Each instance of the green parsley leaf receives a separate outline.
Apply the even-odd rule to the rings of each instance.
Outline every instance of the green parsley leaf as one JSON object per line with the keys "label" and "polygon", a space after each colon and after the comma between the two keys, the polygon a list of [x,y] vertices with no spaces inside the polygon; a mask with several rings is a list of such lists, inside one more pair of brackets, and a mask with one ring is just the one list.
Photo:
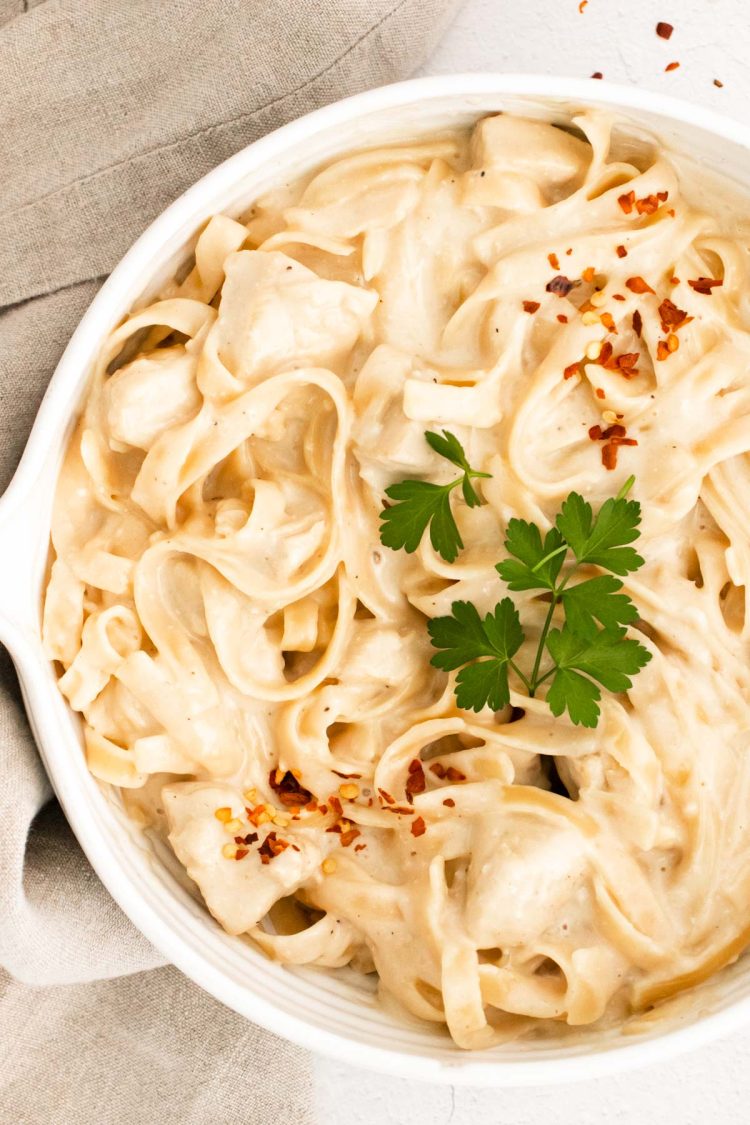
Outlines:
{"label": "green parsley leaf", "polygon": [[406,480],[395,484],[386,489],[386,495],[396,503],[381,512],[380,538],[383,545],[395,550],[404,548],[408,554],[416,551],[426,529],[430,525],[430,539],[435,550],[448,562],[454,561],[463,543],[450,507],[450,486],[443,486],[419,480]]}
{"label": "green parsley leaf", "polygon": [[465,666],[457,676],[455,694],[458,707],[467,710],[481,711],[487,704],[495,711],[499,711],[510,702],[510,691],[508,679],[508,664],[496,659],[485,659]]}
{"label": "green parsley leaf", "polygon": [[567,710],[573,723],[591,727],[596,726],[600,712],[598,705],[600,692],[593,679],[612,692],[623,692],[632,686],[632,678],[651,658],[651,653],[637,640],[626,638],[625,629],[604,629],[589,637],[579,636],[567,626],[550,631],[547,638],[547,647],[556,665],[556,670],[546,699],[553,714],[558,716]]}
{"label": "green parsley leaf", "polygon": [[615,628],[632,623],[638,616],[638,609],[627,595],[618,593],[623,585],[621,581],[609,575],[593,578],[573,586],[566,587],[561,594],[561,599],[565,612],[566,624],[571,631],[585,637],[593,636],[597,631],[596,621],[606,628]]}
{"label": "green parsley leaf", "polygon": [[542,542],[540,530],[537,526],[524,520],[510,519],[506,533],[505,548],[514,558],[503,560],[495,568],[511,590],[544,589],[553,590],[565,557],[565,551],[561,550],[564,541],[557,528],[550,529]]}
{"label": "green parsley leaf", "polygon": [[458,704],[463,709],[479,711],[488,705],[494,710],[499,710],[509,702],[508,665],[523,642],[524,636],[518,613],[511,599],[506,597],[483,620],[472,602],[453,602],[451,615],[433,619],[428,624],[428,630],[433,646],[439,650],[430,661],[435,666],[449,672],[464,665],[457,679],[456,696]]}
{"label": "green parsley leaf", "polygon": [[639,537],[638,526],[642,516],[639,502],[619,497],[606,499],[595,520],[590,504],[573,491],[564,502],[556,521],[556,526],[573,552],[579,565],[589,562],[622,576],[641,567],[644,561],[632,547],[623,546]]}
{"label": "green parsley leaf", "polygon": [[462,446],[454,434],[444,430],[442,435],[428,430],[424,435],[427,442],[434,451],[460,468],[465,472],[471,471]]}
{"label": "green parsley leaf", "polygon": [[567,709],[573,724],[593,728],[597,726],[600,715],[599,701],[601,697],[601,691],[593,681],[570,669],[558,668],[549,689],[546,700],[553,714],[558,718]]}
{"label": "green parsley leaf", "polygon": [[381,511],[380,539],[383,545],[395,550],[403,548],[410,554],[416,550],[428,526],[433,549],[447,562],[454,562],[463,544],[450,504],[450,492],[460,484],[466,504],[472,508],[484,503],[470,482],[475,478],[489,478],[490,474],[471,469],[459,440],[451,432],[443,430],[442,435],[429,431],[425,432],[425,438],[432,449],[462,470],[463,475],[450,483],[441,485],[419,480],[404,480],[386,488],[386,497],[397,502]]}

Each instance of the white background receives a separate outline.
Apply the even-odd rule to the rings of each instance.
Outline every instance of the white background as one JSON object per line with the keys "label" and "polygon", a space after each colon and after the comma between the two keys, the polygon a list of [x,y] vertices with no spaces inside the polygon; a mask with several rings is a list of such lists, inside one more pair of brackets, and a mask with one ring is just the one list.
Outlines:
{"label": "white background", "polygon": [[[590,0],[580,15],[577,0],[467,0],[424,73],[471,71],[531,72],[583,77],[600,70],[608,80],[671,94],[750,120],[750,0]],[[316,1062],[318,1111],[321,1125],[573,1125],[731,1125],[750,1122],[750,1030],[672,1062],[616,1077],[564,1086],[513,1090],[479,1090],[433,1086],[386,1077],[323,1060]],[[675,25],[670,41],[659,40],[653,29],[659,20]],[[666,74],[663,68],[674,59],[681,63],[678,70]],[[722,89],[713,85],[714,77],[725,83]]]}

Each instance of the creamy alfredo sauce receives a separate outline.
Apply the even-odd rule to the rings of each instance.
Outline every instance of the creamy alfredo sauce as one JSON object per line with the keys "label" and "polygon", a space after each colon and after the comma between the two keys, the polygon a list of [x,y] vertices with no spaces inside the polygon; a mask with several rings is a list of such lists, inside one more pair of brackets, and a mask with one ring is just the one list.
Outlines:
{"label": "creamy alfredo sauce", "polygon": [[[47,653],[62,667],[61,690],[83,717],[88,764],[96,777],[123,788],[163,831],[215,918],[232,934],[248,933],[271,957],[287,963],[377,970],[381,988],[421,1019],[445,1025],[461,1047],[482,1047],[563,1020],[572,1026],[625,1017],[707,976],[742,952],[750,937],[750,670],[745,590],[750,572],[750,314],[746,246],[684,197],[673,166],[658,154],[636,165],[611,156],[609,121],[586,114],[576,121],[585,140],[549,125],[500,116],[431,141],[355,154],[256,204],[245,223],[214,217],[199,238],[192,273],[127,319],[107,341],[58,485],[44,626]],[[507,593],[494,568],[512,515],[547,526],[572,488],[599,505],[633,472],[643,509],[642,570],[625,582],[653,658],[626,696],[606,696],[596,730],[577,728],[519,692],[503,713],[458,711],[450,678],[432,667],[425,622],[464,598],[487,612]],[[455,470],[428,449],[423,431],[443,426],[457,434],[473,466],[493,475],[476,483],[487,503],[472,510],[453,497],[465,549],[450,566],[425,541],[414,556],[382,547],[378,519],[387,485],[409,476],[443,483]],[[533,646],[547,607],[530,592],[514,596]]]}

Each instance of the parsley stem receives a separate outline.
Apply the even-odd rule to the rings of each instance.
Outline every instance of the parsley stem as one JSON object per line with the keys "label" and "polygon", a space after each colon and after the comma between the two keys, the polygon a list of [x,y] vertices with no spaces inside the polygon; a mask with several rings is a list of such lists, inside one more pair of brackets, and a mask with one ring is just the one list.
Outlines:
{"label": "parsley stem", "polygon": [[552,622],[554,611],[559,601],[556,591],[553,595],[540,637],[534,665],[532,670],[531,679],[528,690],[530,697],[534,697],[537,685],[537,679],[545,646],[547,636]]}
{"label": "parsley stem", "polygon": [[533,696],[533,692],[531,688],[531,685],[528,679],[512,659],[508,661],[510,668],[516,673],[523,683],[530,696]]}
{"label": "parsley stem", "polygon": [[537,573],[540,568],[547,562],[553,558],[569,549],[567,543],[564,543],[553,551],[549,553],[536,563],[532,569],[532,573]]}
{"label": "parsley stem", "polygon": [[[529,695],[533,698],[540,682],[538,676],[546,641],[552,622],[555,609],[559,603],[564,589],[578,567],[573,567],[563,581],[552,593],[552,598],[540,637],[529,688]],[[564,547],[567,551],[567,543]]]}
{"label": "parsley stem", "polygon": [[469,470],[465,471],[465,475],[469,477],[469,479],[477,478],[492,479],[492,474],[487,473],[473,470]]}
{"label": "parsley stem", "polygon": [[632,488],[635,482],[635,476],[631,475],[624,483],[617,495],[615,499],[620,500],[624,499],[628,494]]}
{"label": "parsley stem", "polygon": [[537,679],[535,687],[537,688],[552,676],[557,670],[557,665],[552,665],[548,670]]}

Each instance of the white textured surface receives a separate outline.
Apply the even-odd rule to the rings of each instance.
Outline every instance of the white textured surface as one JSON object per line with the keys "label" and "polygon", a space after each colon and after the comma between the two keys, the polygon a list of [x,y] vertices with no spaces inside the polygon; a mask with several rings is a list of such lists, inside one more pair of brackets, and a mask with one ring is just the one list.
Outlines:
{"label": "white textured surface", "polygon": [[[684,98],[750,121],[750,68],[746,67],[750,40],[750,5],[744,0],[590,0],[580,16],[577,0],[468,0],[424,73],[485,70],[550,73],[582,77],[601,70],[606,79]],[[672,1125],[739,1125],[750,1119],[750,1030],[667,1064],[612,1078],[536,1090],[454,1090],[394,1079],[322,1060],[317,1063],[317,1098],[321,1125],[538,1125],[640,1125],[667,1120]],[[654,30],[657,20],[673,23],[675,29],[670,41],[659,40]],[[676,71],[665,73],[663,68],[674,59],[682,64]],[[722,89],[713,85],[714,77],[725,83]]]}

